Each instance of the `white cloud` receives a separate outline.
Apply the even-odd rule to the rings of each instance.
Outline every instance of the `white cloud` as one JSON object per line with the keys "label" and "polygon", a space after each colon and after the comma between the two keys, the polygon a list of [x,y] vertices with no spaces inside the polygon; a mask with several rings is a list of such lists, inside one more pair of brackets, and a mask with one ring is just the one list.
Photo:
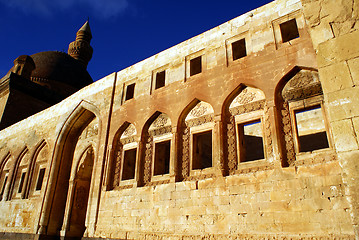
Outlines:
{"label": "white cloud", "polygon": [[0,0],[0,3],[12,8],[19,9],[26,13],[31,14],[39,14],[47,16],[53,15],[57,12],[62,11],[77,10],[82,7],[90,10],[93,16],[103,18],[107,18],[115,16],[123,12],[128,6],[128,0]]}

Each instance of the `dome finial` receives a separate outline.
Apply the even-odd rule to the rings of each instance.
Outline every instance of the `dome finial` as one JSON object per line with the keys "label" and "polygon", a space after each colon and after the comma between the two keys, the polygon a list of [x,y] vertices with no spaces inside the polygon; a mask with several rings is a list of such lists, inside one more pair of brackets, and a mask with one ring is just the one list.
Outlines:
{"label": "dome finial", "polygon": [[78,32],[82,31],[87,33],[91,35],[92,36],[90,27],[89,22],[89,17],[88,19],[85,23],[78,31]]}
{"label": "dome finial", "polygon": [[68,54],[79,61],[86,66],[87,66],[89,61],[91,60],[93,51],[92,47],[90,46],[90,42],[92,38],[92,35],[89,23],[89,18],[85,23],[77,32],[76,36],[76,40],[70,43],[69,45]]}

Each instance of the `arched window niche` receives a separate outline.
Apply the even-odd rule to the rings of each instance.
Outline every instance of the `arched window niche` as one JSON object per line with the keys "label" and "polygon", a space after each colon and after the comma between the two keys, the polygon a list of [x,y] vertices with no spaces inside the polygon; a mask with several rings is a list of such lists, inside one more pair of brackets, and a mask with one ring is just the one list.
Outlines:
{"label": "arched window niche", "polygon": [[109,169],[110,173],[108,185],[108,190],[132,187],[136,182],[136,174],[138,154],[138,143],[136,140],[137,133],[136,128],[133,124],[126,122],[121,126],[116,135],[114,139],[112,157],[112,163]]}
{"label": "arched window niche", "polygon": [[6,190],[9,184],[9,176],[10,170],[11,170],[14,163],[12,160],[11,155],[9,152],[3,159],[0,165],[0,201],[2,200],[6,200],[7,198],[6,194],[7,195]]}
{"label": "arched window niche", "polygon": [[170,176],[172,162],[170,157],[172,156],[171,151],[173,143],[172,124],[170,119],[166,113],[156,112],[146,123],[144,127],[142,136],[143,148],[144,153],[142,158],[143,166],[143,185],[152,185],[168,183],[170,182]]}
{"label": "arched window niche", "polygon": [[[284,160],[282,164],[284,167],[304,164],[307,161],[313,162],[336,158],[333,154],[328,154],[328,150],[332,152],[332,146],[331,135],[325,107],[321,84],[319,78],[318,72],[314,70],[294,68],[284,79],[277,91],[277,104],[279,108],[278,114],[281,120],[280,122],[282,153]],[[327,153],[323,155],[323,151]]]}
{"label": "arched window niche", "polygon": [[24,195],[25,198],[39,197],[44,190],[48,177],[48,161],[50,158],[49,148],[46,142],[43,139],[38,145],[35,150],[34,154],[29,167],[29,176],[27,182],[27,186],[28,188]]}
{"label": "arched window niche", "polygon": [[8,200],[24,198],[22,194],[25,188],[25,180],[28,173],[28,168],[30,161],[30,155],[27,147],[25,147],[23,151],[20,154],[16,162],[12,171],[13,171],[13,175],[10,183],[11,185],[9,191]]}
{"label": "arched window niche", "polygon": [[246,86],[241,86],[230,96],[225,107],[225,118],[224,135],[225,159],[227,159],[227,171],[230,175],[245,171],[249,171],[252,169],[266,168],[269,164],[267,160],[272,153],[271,129],[268,117],[268,110],[264,93],[259,89]]}
{"label": "arched window niche", "polygon": [[215,124],[214,121],[214,111],[212,106],[208,103],[203,101],[195,100],[183,112],[179,122],[179,145],[178,172],[180,180],[187,180],[202,179],[212,177],[215,175],[213,153],[214,131]]}

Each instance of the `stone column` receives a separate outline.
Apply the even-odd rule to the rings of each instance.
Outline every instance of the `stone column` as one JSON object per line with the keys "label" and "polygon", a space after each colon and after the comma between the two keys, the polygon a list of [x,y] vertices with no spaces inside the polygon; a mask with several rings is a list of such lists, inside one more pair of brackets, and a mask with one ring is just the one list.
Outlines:
{"label": "stone column", "polygon": [[178,177],[178,155],[177,156],[178,148],[178,139],[177,126],[172,126],[171,132],[172,134],[171,144],[170,159],[170,182],[175,182]]}
{"label": "stone column", "polygon": [[280,136],[279,127],[280,125],[278,117],[276,105],[274,100],[268,100],[264,109],[265,125],[264,127],[266,132],[266,145],[267,143],[266,149],[268,161],[273,164],[277,166],[281,166],[281,162],[279,160],[283,159],[282,158],[280,149],[281,145],[280,140],[279,142]]}
{"label": "stone column", "polygon": [[135,140],[138,144],[136,160],[135,173],[135,182],[133,187],[135,187],[135,188],[142,185],[143,183],[143,173],[144,161],[143,163],[145,156],[144,158],[145,144],[142,142],[146,140],[145,139],[141,139],[141,137],[139,137]]}

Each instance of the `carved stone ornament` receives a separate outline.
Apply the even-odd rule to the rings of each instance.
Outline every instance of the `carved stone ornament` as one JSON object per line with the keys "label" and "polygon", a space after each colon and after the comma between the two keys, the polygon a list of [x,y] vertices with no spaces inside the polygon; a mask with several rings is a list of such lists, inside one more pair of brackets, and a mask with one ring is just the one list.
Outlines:
{"label": "carved stone ornament", "polygon": [[254,102],[262,100],[266,99],[264,93],[260,90],[255,88],[249,87],[245,87],[233,100],[229,107],[229,109],[248,104]]}
{"label": "carved stone ornament", "polygon": [[125,130],[121,136],[121,138],[125,138],[133,136],[137,134],[135,126],[132,124],[130,124]]}
{"label": "carved stone ornament", "polygon": [[319,76],[317,72],[308,70],[301,70],[293,77],[287,82],[282,91],[283,100],[288,101],[298,100],[302,99],[315,96],[323,94],[322,93],[322,89],[321,84],[319,80]]}
{"label": "carved stone ornament", "polygon": [[171,122],[169,118],[166,114],[163,113],[159,115],[153,122],[150,127],[150,129],[155,128],[160,128],[166,126],[170,126],[171,124]]}
{"label": "carved stone ornament", "polygon": [[186,122],[192,119],[201,117],[207,115],[213,114],[214,112],[213,108],[212,107],[209,103],[203,102],[199,102],[188,114],[185,120]]}

